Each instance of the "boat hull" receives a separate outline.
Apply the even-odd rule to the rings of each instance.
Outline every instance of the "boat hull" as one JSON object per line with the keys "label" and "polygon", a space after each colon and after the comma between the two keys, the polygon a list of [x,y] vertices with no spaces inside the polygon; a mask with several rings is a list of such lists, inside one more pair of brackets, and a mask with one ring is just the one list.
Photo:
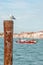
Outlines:
{"label": "boat hull", "polygon": [[37,42],[35,41],[16,41],[16,43],[27,44],[35,44]]}

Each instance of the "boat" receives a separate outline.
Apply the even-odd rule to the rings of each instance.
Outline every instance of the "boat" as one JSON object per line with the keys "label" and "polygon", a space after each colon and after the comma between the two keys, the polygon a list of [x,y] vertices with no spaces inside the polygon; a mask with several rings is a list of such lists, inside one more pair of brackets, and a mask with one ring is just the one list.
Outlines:
{"label": "boat", "polygon": [[35,44],[36,42],[36,40],[17,40],[16,43],[20,43],[25,44],[25,43],[30,44]]}

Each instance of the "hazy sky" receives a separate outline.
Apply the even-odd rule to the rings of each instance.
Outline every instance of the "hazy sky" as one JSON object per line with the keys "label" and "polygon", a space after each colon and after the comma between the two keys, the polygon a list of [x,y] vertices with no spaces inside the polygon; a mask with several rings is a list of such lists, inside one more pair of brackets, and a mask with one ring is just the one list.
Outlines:
{"label": "hazy sky", "polygon": [[43,0],[0,0],[0,32],[3,32],[3,20],[8,19],[9,19],[10,15],[14,15],[16,18],[15,22],[14,23],[14,30],[16,33],[21,32],[25,32],[34,31],[38,31],[43,30]]}

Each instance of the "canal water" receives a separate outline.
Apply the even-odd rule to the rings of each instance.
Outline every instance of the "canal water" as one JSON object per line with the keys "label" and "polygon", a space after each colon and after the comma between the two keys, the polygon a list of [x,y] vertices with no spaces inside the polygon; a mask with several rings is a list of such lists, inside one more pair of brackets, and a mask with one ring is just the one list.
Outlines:
{"label": "canal water", "polygon": [[[13,64],[11,65],[43,65],[43,39],[38,39],[38,42],[37,40],[36,38],[37,43],[35,44],[24,44],[16,43],[16,40],[18,39],[13,39]],[[4,65],[4,39],[2,38],[0,38],[0,65]]]}

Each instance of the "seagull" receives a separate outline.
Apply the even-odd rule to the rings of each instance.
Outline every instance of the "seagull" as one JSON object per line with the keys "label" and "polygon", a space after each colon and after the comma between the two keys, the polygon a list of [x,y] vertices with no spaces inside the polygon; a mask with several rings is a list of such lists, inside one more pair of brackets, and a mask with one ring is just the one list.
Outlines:
{"label": "seagull", "polygon": [[10,16],[10,18],[15,20],[16,18],[14,16]]}

